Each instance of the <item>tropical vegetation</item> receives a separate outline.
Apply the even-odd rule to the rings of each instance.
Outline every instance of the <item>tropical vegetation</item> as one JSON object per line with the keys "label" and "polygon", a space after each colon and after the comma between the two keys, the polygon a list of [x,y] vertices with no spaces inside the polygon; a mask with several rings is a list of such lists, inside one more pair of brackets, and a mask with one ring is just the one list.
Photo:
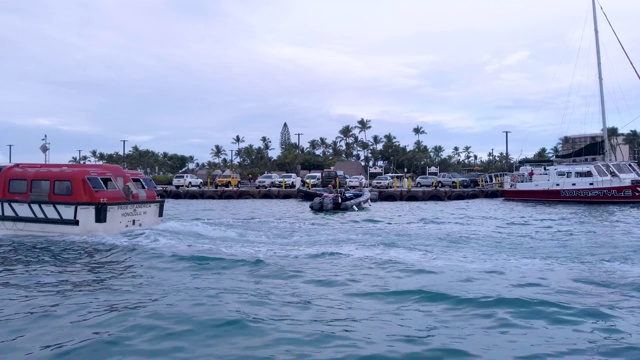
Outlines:
{"label": "tropical vegetation", "polygon": [[[372,120],[361,118],[354,124],[346,124],[339,129],[337,136],[333,139],[321,137],[308,140],[306,147],[292,141],[290,131],[286,121],[282,126],[279,142],[279,154],[273,158],[270,152],[274,150],[272,140],[263,135],[258,144],[246,144],[244,136],[238,135],[230,139],[231,148],[217,143],[209,151],[210,158],[200,162],[191,155],[171,154],[167,152],[156,152],[133,145],[123,158],[123,154],[118,152],[108,153],[92,150],[88,155],[72,158],[69,163],[90,162],[125,164],[127,168],[141,170],[151,175],[174,174],[184,170],[208,169],[210,173],[215,170],[231,169],[244,175],[256,175],[272,171],[295,172],[299,169],[308,171],[329,168],[339,161],[352,160],[361,162],[365,168],[378,167],[384,169],[385,173],[398,172],[425,174],[429,167],[438,167],[440,171],[457,171],[474,169],[489,172],[513,169],[514,159],[502,152],[496,153],[492,151],[484,155],[475,153],[470,146],[454,146],[449,150],[438,144],[428,146],[421,138],[428,134],[422,126],[416,126],[411,130],[417,139],[410,145],[400,143],[394,134],[371,134]],[[608,128],[611,149],[615,151],[620,145],[618,138],[623,135],[623,144],[629,145],[631,153],[635,154],[640,148],[640,136],[635,129],[626,134],[620,134],[616,127]],[[518,160],[551,160],[554,156],[573,150],[570,136],[566,137],[551,148],[541,147],[532,157]]]}

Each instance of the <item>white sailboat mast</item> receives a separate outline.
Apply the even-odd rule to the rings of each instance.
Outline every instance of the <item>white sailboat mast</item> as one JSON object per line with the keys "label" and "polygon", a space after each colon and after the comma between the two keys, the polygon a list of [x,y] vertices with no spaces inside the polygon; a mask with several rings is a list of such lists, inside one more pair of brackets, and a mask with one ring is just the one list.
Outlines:
{"label": "white sailboat mast", "polygon": [[610,153],[607,128],[605,107],[605,103],[603,89],[603,81],[601,63],[601,57],[599,41],[599,36],[595,0],[592,0],[593,18],[594,23],[595,41],[596,46],[597,62],[599,85],[600,98],[601,108],[602,124],[603,128],[604,150],[604,161],[610,161]]}

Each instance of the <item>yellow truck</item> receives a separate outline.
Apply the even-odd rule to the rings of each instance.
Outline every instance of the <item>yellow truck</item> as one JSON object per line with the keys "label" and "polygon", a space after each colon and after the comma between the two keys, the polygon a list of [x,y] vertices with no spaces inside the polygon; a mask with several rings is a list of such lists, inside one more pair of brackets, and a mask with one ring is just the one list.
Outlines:
{"label": "yellow truck", "polygon": [[215,182],[215,188],[222,187],[230,188],[232,187],[236,188],[239,186],[240,180],[240,176],[237,174],[223,174],[219,175]]}

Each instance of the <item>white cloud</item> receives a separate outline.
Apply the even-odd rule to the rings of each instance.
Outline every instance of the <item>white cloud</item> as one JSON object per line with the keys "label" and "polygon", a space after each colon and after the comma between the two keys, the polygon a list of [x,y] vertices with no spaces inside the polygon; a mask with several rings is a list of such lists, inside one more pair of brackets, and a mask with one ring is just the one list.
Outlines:
{"label": "white cloud", "polygon": [[[590,5],[582,0],[460,1],[448,2],[402,0],[391,2],[371,2],[366,0],[306,2],[282,0],[241,2],[226,0],[211,2],[97,0],[52,2],[38,0],[27,2],[0,3],[0,45],[4,51],[0,72],[0,132],[22,149],[37,149],[27,156],[38,162],[37,142],[45,131],[49,132],[59,154],[71,154],[78,149],[121,150],[119,139],[130,139],[154,150],[191,154],[202,160],[208,158],[209,149],[216,143],[232,149],[231,137],[239,134],[255,145],[264,134],[277,144],[281,125],[286,121],[294,132],[300,129],[306,141],[322,136],[333,138],[341,126],[363,117],[373,120],[372,134],[396,133],[401,142],[410,144],[415,140],[410,127],[423,123],[432,138],[444,143],[467,143],[480,151],[503,144],[501,130],[510,127],[514,146],[532,147],[551,146],[561,131],[598,129],[597,100],[590,99],[597,85],[594,75]],[[613,84],[609,93],[627,92],[615,98],[636,99],[640,94],[632,76],[622,75],[629,66],[619,54],[615,40],[601,31],[607,84]],[[630,54],[640,54],[640,40],[633,15],[640,12],[640,2],[601,0]],[[611,125],[625,124],[640,114],[639,105],[627,100],[610,118]],[[566,99],[583,101],[569,113]],[[578,48],[589,62],[575,62]]]}
{"label": "white cloud", "polygon": [[528,58],[530,54],[529,51],[520,51],[507,55],[503,60],[495,59],[490,58],[486,60],[491,63],[485,67],[486,72],[491,72],[501,67],[504,67],[516,65]]}

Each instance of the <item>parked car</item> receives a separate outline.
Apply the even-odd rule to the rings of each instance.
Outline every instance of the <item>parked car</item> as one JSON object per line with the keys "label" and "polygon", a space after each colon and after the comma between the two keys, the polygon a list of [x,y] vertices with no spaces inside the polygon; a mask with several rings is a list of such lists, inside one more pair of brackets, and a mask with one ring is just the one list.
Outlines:
{"label": "parked car", "polygon": [[319,187],[321,186],[320,181],[321,183],[321,174],[319,173],[310,173],[305,176],[304,181],[304,185],[308,187],[310,181],[312,189],[313,188]]}
{"label": "parked car", "polygon": [[332,183],[335,183],[335,179],[337,178],[337,172],[333,170],[326,170],[321,173],[321,187],[325,188]]}
{"label": "parked car", "polygon": [[172,184],[176,189],[178,189],[184,186],[188,188],[195,187],[202,188],[203,184],[203,180],[198,178],[193,174],[178,174],[173,177]]}
{"label": "parked car", "polygon": [[415,187],[432,187],[434,184],[435,179],[436,181],[436,176],[428,175],[422,175],[417,178],[414,183],[415,183]]}
{"label": "parked car", "polygon": [[279,180],[279,176],[276,174],[263,174],[265,175],[261,175],[259,179],[257,179],[255,183],[256,189],[264,188],[268,188],[272,187],[277,186],[277,181]]}
{"label": "parked car", "polygon": [[465,177],[469,179],[470,183],[470,187],[473,188],[479,187],[479,178],[482,178],[484,175],[484,173],[469,173],[465,174]]}
{"label": "parked car", "polygon": [[240,176],[237,174],[222,174],[217,177],[215,184],[215,188],[222,187],[230,188],[231,187],[238,187],[240,182]]}
{"label": "parked car", "polygon": [[393,178],[390,178],[392,177],[386,175],[382,175],[375,178],[372,182],[371,187],[374,188],[384,188],[388,189],[392,187],[393,187]]}
{"label": "parked car", "polygon": [[321,175],[321,187],[326,187],[333,183],[339,188],[343,188],[347,186],[346,182],[347,178],[343,171],[329,170],[324,170]]}
{"label": "parked car", "polygon": [[397,173],[399,174],[390,174],[392,173],[385,175],[388,176],[392,179],[392,186],[393,186],[395,182],[395,188],[402,188],[407,186],[405,174]]}
{"label": "parked car", "polygon": [[348,178],[346,185],[350,188],[361,188],[365,186],[365,181],[366,183],[364,176],[360,175],[356,175]]}
{"label": "parked car", "polygon": [[[274,183],[274,186],[280,188],[284,186],[285,188],[297,188],[299,185],[300,181],[299,177],[295,174],[291,173],[287,173],[280,175],[278,181]],[[284,185],[283,184],[284,181]]]}
{"label": "parked car", "polygon": [[449,187],[456,188],[459,182],[461,188],[468,188],[470,185],[470,180],[464,177],[457,173],[453,172],[451,173],[440,173],[437,178],[437,187],[443,187],[447,186]]}
{"label": "parked car", "polygon": [[349,178],[344,172],[345,171],[336,170],[337,173],[339,181],[339,188],[343,188],[347,187],[347,182]]}

